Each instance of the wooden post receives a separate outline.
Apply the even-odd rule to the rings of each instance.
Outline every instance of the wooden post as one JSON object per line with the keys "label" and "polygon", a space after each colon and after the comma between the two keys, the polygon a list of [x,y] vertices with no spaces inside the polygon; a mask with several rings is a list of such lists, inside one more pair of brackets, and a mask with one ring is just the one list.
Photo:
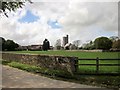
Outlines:
{"label": "wooden post", "polygon": [[96,61],[96,73],[99,73],[99,58],[97,56]]}
{"label": "wooden post", "polygon": [[78,64],[78,57],[75,61],[75,72],[77,72],[79,67]]}

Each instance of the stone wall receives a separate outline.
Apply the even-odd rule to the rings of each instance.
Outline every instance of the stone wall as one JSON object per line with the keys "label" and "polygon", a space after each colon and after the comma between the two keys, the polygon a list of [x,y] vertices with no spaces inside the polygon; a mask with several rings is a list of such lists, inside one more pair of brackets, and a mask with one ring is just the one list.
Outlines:
{"label": "stone wall", "polygon": [[67,72],[73,73],[75,72],[77,68],[75,64],[79,62],[77,61],[78,59],[77,57],[73,57],[59,56],[45,55],[29,54],[22,54],[6,53],[2,53],[2,58],[3,60],[14,61],[22,63],[27,64],[38,66],[45,68],[47,68],[57,70],[63,70]]}

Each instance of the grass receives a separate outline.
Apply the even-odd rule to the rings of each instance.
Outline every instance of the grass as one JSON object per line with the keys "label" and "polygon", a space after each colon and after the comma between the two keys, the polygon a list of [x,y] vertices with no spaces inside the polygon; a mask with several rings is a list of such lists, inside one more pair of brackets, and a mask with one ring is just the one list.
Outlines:
{"label": "grass", "polygon": [[[109,59],[114,58],[120,58],[119,55],[120,57],[120,52],[89,52],[73,51],[60,50],[56,51],[11,51],[11,53],[18,53],[27,54],[25,53],[30,54],[39,54],[52,55],[56,55],[71,56],[81,58],[94,58],[99,57],[100,59],[111,58]],[[118,70],[118,66],[100,66],[100,70],[99,71],[103,73],[103,72],[107,73],[105,72],[110,73],[108,72],[114,73],[118,72],[119,68]],[[92,73],[90,72],[95,72],[96,68],[95,66],[79,66],[79,67],[78,71],[83,72],[87,72]],[[120,60],[106,60],[108,61],[104,60],[100,60],[100,64],[116,64],[120,63]],[[96,64],[96,61],[94,60],[83,60],[78,62],[81,64]]]}
{"label": "grass", "polygon": [[[119,66],[99,66],[99,72],[102,73],[115,73],[119,72]],[[82,72],[86,72],[84,71],[89,72],[94,72],[95,74],[96,70],[96,66],[79,66],[79,71]],[[100,64],[118,64],[118,60],[110,60],[104,61],[100,60]],[[94,60],[83,60],[78,62],[81,64],[96,64],[96,61]]]}
{"label": "grass", "polygon": [[32,65],[24,64],[17,62],[12,62],[4,60],[2,62],[3,65],[8,65],[12,67],[16,68],[30,72],[37,73],[39,73],[51,76],[53,76],[51,77],[58,76],[62,77],[66,78],[64,77],[69,78],[70,75],[70,79],[72,77],[70,73],[69,72],[65,72],[60,70],[52,70],[47,68],[43,68]]}
{"label": "grass", "polygon": [[87,52],[75,51],[71,51],[59,50],[57,51],[10,51],[13,53],[23,53],[36,54],[40,54],[53,55],[59,55],[68,56],[72,56],[82,58],[94,58],[98,57],[102,59],[105,58],[119,58],[120,56],[120,52]]}
{"label": "grass", "polygon": [[79,83],[84,84],[102,87],[113,88],[119,88],[120,86],[120,76],[95,76],[91,75],[93,76],[89,75],[76,75],[72,76],[67,73],[61,71],[55,70],[50,70],[46,68],[43,68],[30,65],[18,63],[19,62],[9,62],[4,60],[3,59],[2,64],[11,66],[12,67],[19,68],[19,69],[34,73],[40,74],[41,76],[41,74],[46,76],[47,74],[48,78],[50,76],[51,78],[63,80],[68,81]]}
{"label": "grass", "polygon": [[[99,70],[99,73],[109,73],[113,74],[114,73],[118,73],[119,71],[118,67],[116,66],[111,66],[113,67],[109,66],[110,67],[106,66],[101,66]],[[91,74],[94,73],[92,74],[96,73],[96,67],[94,66],[81,66],[80,65],[79,70],[78,72],[83,73],[89,73]]]}

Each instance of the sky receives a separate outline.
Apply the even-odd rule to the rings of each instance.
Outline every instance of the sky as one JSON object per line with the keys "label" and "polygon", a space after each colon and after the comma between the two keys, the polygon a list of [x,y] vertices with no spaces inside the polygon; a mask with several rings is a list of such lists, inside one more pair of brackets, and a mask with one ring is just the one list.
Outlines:
{"label": "sky", "polygon": [[33,4],[27,3],[26,3],[24,7],[20,9],[19,9],[15,12],[8,12],[9,17],[7,18],[5,15],[1,16],[0,25],[0,31],[1,29],[0,37],[4,37],[6,39],[11,39],[15,41],[17,43],[21,45],[23,45],[42,44],[43,41],[46,37],[50,42],[50,44],[54,46],[56,42],[56,40],[61,39],[68,34],[69,36],[69,42],[72,42],[76,40],[81,40],[81,44],[85,43],[88,41],[93,40],[98,37],[104,36],[108,37],[113,36],[118,36],[118,0],[112,0],[111,2],[107,0],[102,1],[94,0],[90,2],[90,0],[89,1],[85,0],[66,0],[62,1],[48,0],[42,0],[40,1],[36,0],[38,1],[31,3]]}

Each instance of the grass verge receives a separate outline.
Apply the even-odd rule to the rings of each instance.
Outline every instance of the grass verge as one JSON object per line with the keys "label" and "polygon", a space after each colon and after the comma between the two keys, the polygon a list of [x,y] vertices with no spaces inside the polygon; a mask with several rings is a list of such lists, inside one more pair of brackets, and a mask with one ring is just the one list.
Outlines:
{"label": "grass verge", "polygon": [[52,70],[45,68],[38,67],[30,65],[18,63],[19,62],[10,62],[3,60],[2,63],[4,65],[8,65],[12,67],[16,68],[30,72],[42,75],[52,78],[57,79],[68,81],[79,83],[89,85],[105,87],[110,88],[119,88],[120,86],[120,76],[98,76],[94,75],[96,76],[92,75],[77,75],[71,76],[68,72],[64,72],[59,70]]}

